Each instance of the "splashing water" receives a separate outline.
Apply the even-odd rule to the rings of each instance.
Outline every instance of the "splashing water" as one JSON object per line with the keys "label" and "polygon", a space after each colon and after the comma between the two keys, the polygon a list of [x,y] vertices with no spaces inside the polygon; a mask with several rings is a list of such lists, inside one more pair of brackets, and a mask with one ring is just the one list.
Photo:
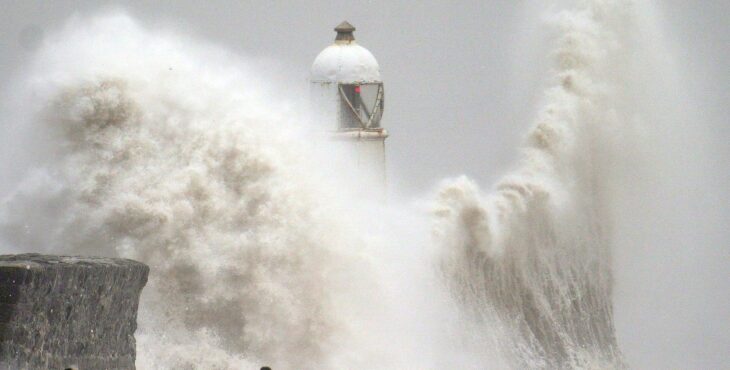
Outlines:
{"label": "splashing water", "polygon": [[220,49],[170,34],[145,30],[124,14],[75,20],[44,46],[21,86],[10,136],[18,141],[2,155],[21,153],[28,168],[2,163],[7,181],[15,185],[0,207],[0,240],[17,250],[129,257],[149,263],[152,272],[140,306],[137,365],[141,368],[254,368],[266,362],[276,368],[621,368],[625,366],[615,338],[612,308],[612,221],[610,178],[615,170],[616,144],[630,134],[623,74],[629,3],[622,1],[590,1],[578,10],[560,13],[554,20],[562,33],[554,54],[556,66],[535,126],[530,130],[520,163],[486,195],[467,177],[445,181],[438,190],[434,210],[433,241],[419,212],[398,202],[386,208],[353,199],[347,179],[333,180],[327,158],[296,104],[273,103],[282,100],[245,61]]}
{"label": "splashing water", "polygon": [[[325,349],[325,338],[333,322],[325,293],[329,291],[327,277],[347,265],[347,257],[337,257],[338,265],[329,264],[337,252],[330,247],[336,243],[356,248],[357,241],[331,215],[337,212],[316,204],[326,195],[326,184],[310,173],[294,128],[299,125],[290,118],[291,108],[273,105],[265,96],[264,85],[231,56],[214,48],[183,45],[184,40],[146,32],[126,16],[109,16],[71,25],[40,56],[30,88],[49,95],[36,131],[51,131],[52,156],[21,184],[2,209],[2,234],[16,246],[59,253],[98,254],[133,258],[149,263],[154,272],[143,298],[139,332],[140,368],[246,368],[264,359],[281,367],[312,367],[321,362]],[[49,204],[39,215],[29,201]]]}
{"label": "splashing water", "polygon": [[[437,329],[450,310],[434,303],[417,313],[405,313],[404,307],[423,304],[440,294],[424,254],[408,244],[427,245],[427,234],[389,238],[375,220],[384,211],[353,196],[346,190],[358,188],[346,180],[347,169],[335,169],[341,179],[336,184],[329,166],[333,148],[320,151],[319,132],[308,127],[298,106],[276,96],[243,60],[222,50],[173,35],[145,30],[125,14],[74,20],[42,49],[21,90],[27,104],[16,104],[19,111],[8,113],[19,120],[8,132],[19,141],[13,146],[38,149],[24,154],[31,170],[4,165],[8,177],[19,179],[0,209],[0,236],[15,250],[128,257],[149,263],[152,272],[140,302],[137,366],[146,369],[216,368],[227,369],[254,368],[264,363],[276,368],[402,368],[406,366],[430,367],[439,359],[416,352],[442,341]],[[412,212],[390,210],[394,228],[402,220],[413,220],[403,230],[419,222]],[[383,335],[403,343],[397,349]]]}
{"label": "splashing water", "polygon": [[616,110],[619,60],[622,44],[616,26],[623,19],[621,11],[627,5],[621,2],[592,2],[584,10],[561,13],[556,20],[562,35],[556,53],[555,86],[546,90],[544,107],[539,113],[536,125],[530,130],[520,165],[497,183],[494,193],[484,195],[472,181],[462,178],[446,182],[439,192],[436,214],[435,236],[443,246],[442,270],[452,292],[476,325],[482,325],[483,340],[495,344],[516,368],[596,368],[621,367],[622,361],[614,333],[611,296],[611,267],[610,220],[606,206],[605,179],[609,170],[605,164],[610,151],[610,133],[622,127]]}

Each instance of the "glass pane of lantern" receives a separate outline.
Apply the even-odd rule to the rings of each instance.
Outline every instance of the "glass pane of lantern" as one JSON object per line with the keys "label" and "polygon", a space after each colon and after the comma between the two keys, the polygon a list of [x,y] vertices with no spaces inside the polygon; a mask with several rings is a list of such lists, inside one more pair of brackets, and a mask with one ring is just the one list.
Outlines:
{"label": "glass pane of lantern", "polygon": [[360,86],[360,92],[361,109],[362,113],[361,116],[365,123],[370,123],[369,127],[374,128],[379,126],[379,118],[382,113],[382,102],[378,99],[381,86],[380,84],[365,84]]}
{"label": "glass pane of lantern", "polygon": [[340,111],[342,116],[340,120],[344,128],[361,128],[361,112],[359,95],[357,92],[357,85],[344,84],[340,86],[342,96],[341,97],[342,108]]}
{"label": "glass pane of lantern", "polygon": [[383,103],[382,84],[365,84],[361,85],[351,84],[341,84],[340,88],[342,108],[340,111],[342,115],[341,120],[343,128],[378,128],[380,119],[382,115]]}
{"label": "glass pane of lantern", "polygon": [[365,85],[360,85],[360,96],[363,104],[363,108],[367,111],[368,115],[373,113],[376,102],[378,91],[379,86],[374,84],[367,84]]}

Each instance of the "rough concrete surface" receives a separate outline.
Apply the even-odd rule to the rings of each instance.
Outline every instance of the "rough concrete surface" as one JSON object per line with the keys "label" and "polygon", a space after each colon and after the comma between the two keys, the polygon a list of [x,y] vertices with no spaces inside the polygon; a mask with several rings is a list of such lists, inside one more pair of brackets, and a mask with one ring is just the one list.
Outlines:
{"label": "rough concrete surface", "polygon": [[0,255],[0,369],[135,369],[135,337],[137,310],[141,291],[147,281],[149,267],[133,260],[92,257],[77,257],[30,254]]}

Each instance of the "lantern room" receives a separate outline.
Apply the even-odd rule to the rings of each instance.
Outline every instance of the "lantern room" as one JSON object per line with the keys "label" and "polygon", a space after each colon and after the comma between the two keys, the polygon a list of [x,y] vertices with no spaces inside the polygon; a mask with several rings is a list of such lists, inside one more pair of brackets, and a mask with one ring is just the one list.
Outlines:
{"label": "lantern room", "polygon": [[330,124],[332,129],[341,130],[374,130],[379,129],[384,107],[384,90],[382,81],[380,77],[379,66],[372,53],[355,41],[354,35],[355,27],[345,21],[334,29],[337,33],[334,44],[329,46],[319,53],[312,66],[311,71],[312,96],[317,110],[322,114],[323,120]]}
{"label": "lantern room", "polygon": [[384,90],[378,63],[372,53],[355,41],[354,35],[355,27],[345,21],[334,29],[337,33],[333,44],[327,47],[318,54],[311,68],[310,83],[310,97],[313,115],[319,128],[329,133],[329,137],[339,143],[338,147],[344,150],[345,155],[341,159],[346,167],[357,170],[358,179],[361,186],[357,193],[364,195],[370,194],[384,200],[386,179],[385,160],[385,139],[389,136],[381,123],[384,107]]}

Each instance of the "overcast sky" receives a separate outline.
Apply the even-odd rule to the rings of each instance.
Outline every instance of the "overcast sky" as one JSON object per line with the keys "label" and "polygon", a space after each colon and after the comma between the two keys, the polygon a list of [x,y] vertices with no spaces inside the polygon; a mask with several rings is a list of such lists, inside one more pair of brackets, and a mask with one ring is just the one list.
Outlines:
{"label": "overcast sky", "polygon": [[[392,134],[387,143],[390,178],[399,182],[398,187],[408,192],[428,190],[439,179],[464,173],[486,184],[492,183],[515,160],[516,149],[535,112],[544,79],[548,47],[541,19],[550,0],[450,1],[302,1],[89,1],[0,0],[0,82],[6,82],[30,56],[39,41],[73,15],[87,15],[110,9],[124,9],[147,25],[178,29],[189,35],[212,42],[253,58],[268,60],[272,72],[285,75],[292,85],[305,86],[309,66],[318,52],[333,41],[333,26],[346,19],[357,27],[356,37],[360,43],[370,49],[379,61],[386,86],[386,109],[383,124]],[[718,130],[727,138],[726,118],[730,112],[730,74],[727,69],[730,40],[730,2],[722,0],[705,0],[700,3],[672,0],[660,3],[667,33],[680,47],[680,65],[687,65],[697,82],[696,90],[704,92],[700,110],[712,112],[706,117],[717,120]]]}
{"label": "overcast sky", "polygon": [[[345,19],[357,27],[355,38],[378,58],[386,89],[386,107],[383,124],[391,133],[387,152],[390,177],[401,191],[409,194],[428,191],[439,179],[465,173],[487,187],[515,162],[518,146],[535,113],[548,64],[549,43],[541,18],[548,6],[549,0],[405,1],[401,0],[367,1],[201,1],[197,0],[155,1],[100,1],[0,0],[0,84],[5,86],[30,58],[40,41],[74,15],[91,15],[110,9],[123,9],[150,27],[172,28],[196,38],[206,40],[257,60],[260,67],[301,91],[306,91],[308,70],[315,56],[334,39],[333,27]],[[674,53],[699,117],[711,130],[720,149],[713,165],[722,174],[730,173],[730,123],[730,0],[667,0],[658,2],[660,26]],[[719,308],[719,314],[695,325],[710,334],[715,319],[724,315],[730,321],[728,280],[730,261],[724,261],[710,275],[719,282],[713,297],[706,302]],[[721,248],[729,248],[726,232],[718,235]],[[721,175],[716,186],[729,185],[730,175]],[[730,333],[706,339],[728,343]],[[712,361],[730,360],[727,354],[715,354]],[[716,205],[727,211],[729,201],[725,198]],[[714,221],[727,226],[728,218],[725,211],[722,218]],[[677,348],[673,356],[681,359],[683,348]],[[8,117],[0,117],[1,125]]]}

